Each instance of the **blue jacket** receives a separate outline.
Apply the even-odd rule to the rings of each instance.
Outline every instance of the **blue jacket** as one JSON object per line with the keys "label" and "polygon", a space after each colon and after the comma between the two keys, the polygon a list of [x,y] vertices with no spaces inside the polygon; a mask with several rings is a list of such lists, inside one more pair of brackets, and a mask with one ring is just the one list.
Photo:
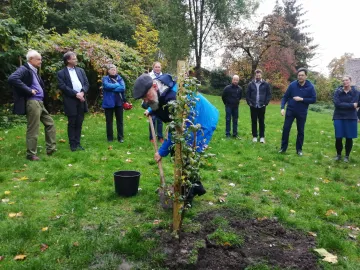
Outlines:
{"label": "blue jacket", "polygon": [[344,119],[351,119],[355,120],[358,119],[357,114],[356,108],[354,107],[354,103],[359,103],[359,97],[360,93],[354,88],[356,87],[351,87],[351,90],[347,93],[346,94],[343,90],[343,86],[340,86],[340,87],[336,89],[334,93],[333,100],[335,107],[334,113],[333,116],[333,120]]}
{"label": "blue jacket", "polygon": [[[199,152],[203,151],[209,143],[216,128],[218,121],[219,117],[219,113],[217,109],[204,97],[199,93],[195,98],[195,106],[191,108],[191,112],[190,115],[194,115],[194,119],[190,119],[195,125],[200,124],[202,129],[198,130],[196,138],[197,150]],[[151,114],[154,114],[158,117],[164,122],[169,122],[173,120],[169,118],[170,114],[168,108],[167,104],[171,101],[176,100],[176,94],[177,84],[162,93],[159,99],[159,109],[155,111],[151,111]],[[161,157],[163,157],[168,155],[173,144],[170,131],[168,137],[161,146],[158,151]],[[187,139],[187,143],[192,146],[194,139],[192,133],[191,136]],[[166,84],[165,80],[162,81]],[[188,119],[192,117],[189,116]],[[162,75],[163,76],[167,74]]]}
{"label": "blue jacket", "polygon": [[123,79],[118,75],[117,74],[116,80],[117,81],[115,81],[108,76],[104,76],[102,80],[103,92],[103,101],[102,106],[104,109],[117,107],[121,107],[126,100],[125,95],[125,83]]}
{"label": "blue jacket", "polygon": [[[287,104],[287,110],[289,110],[299,114],[307,114],[309,104],[312,104],[316,102],[316,94],[315,89],[313,85],[310,81],[306,80],[304,85],[302,86],[299,84],[297,80],[291,83],[283,96],[281,103],[281,109],[284,109],[286,102]],[[296,96],[303,97],[303,101],[296,101],[292,98]]]}

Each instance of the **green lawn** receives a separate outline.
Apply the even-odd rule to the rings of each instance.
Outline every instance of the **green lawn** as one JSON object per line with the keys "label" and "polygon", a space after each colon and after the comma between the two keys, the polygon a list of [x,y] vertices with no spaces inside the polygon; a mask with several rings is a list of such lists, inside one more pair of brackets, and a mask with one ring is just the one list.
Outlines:
{"label": "green lawn", "polygon": [[[0,131],[0,200],[0,256],[5,256],[0,262],[0,269],[116,269],[124,258],[140,269],[159,269],[165,254],[153,253],[159,241],[151,229],[158,226],[158,219],[164,228],[171,223],[171,212],[165,212],[160,206],[155,191],[159,182],[159,173],[153,158],[153,147],[148,140],[148,125],[138,102],[134,109],[125,113],[125,144],[106,142],[104,114],[88,114],[84,122],[82,143],[86,151],[71,152],[67,142],[66,117],[62,115],[54,116],[57,130],[58,152],[52,157],[46,157],[43,132],[38,139],[40,162],[30,162],[25,159],[25,124]],[[336,266],[318,261],[326,269],[360,269],[360,236],[355,240],[348,235],[357,233],[345,226],[360,227],[360,180],[358,171],[360,158],[359,142],[355,140],[350,164],[335,163],[333,159],[335,152],[333,127],[329,111],[321,113],[310,111],[305,129],[304,157],[298,157],[295,152],[296,125],[294,124],[287,153],[283,155],[277,153],[280,146],[282,123],[279,105],[270,105],[267,110],[266,121],[266,144],[252,143],[249,107],[243,102],[240,106],[239,131],[242,140],[225,139],[225,127],[224,110],[220,97],[208,96],[209,100],[220,109],[220,121],[208,151],[216,155],[207,161],[202,170],[203,182],[208,191],[205,195],[195,199],[193,208],[185,214],[185,226],[199,212],[224,207],[248,210],[255,217],[276,217],[286,226],[316,233],[317,247],[325,249],[338,256],[339,262]],[[114,193],[113,172],[119,170],[138,170],[142,174],[140,182],[141,190],[137,196],[130,198],[120,198]],[[170,158],[164,158],[163,163],[167,181],[171,182],[173,170]],[[27,255],[25,261],[15,261],[14,257],[20,254]],[[227,192],[226,202],[220,204],[218,197]],[[19,213],[23,216],[10,218],[8,213]],[[48,246],[47,250],[41,251],[41,243]],[[60,143],[60,139],[65,139],[66,143]]]}

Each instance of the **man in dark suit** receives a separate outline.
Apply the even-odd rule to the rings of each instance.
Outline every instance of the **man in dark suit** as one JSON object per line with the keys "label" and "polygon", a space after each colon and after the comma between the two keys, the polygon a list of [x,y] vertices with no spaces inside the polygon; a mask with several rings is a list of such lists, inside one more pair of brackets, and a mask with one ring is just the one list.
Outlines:
{"label": "man in dark suit", "polygon": [[46,153],[51,156],[56,150],[56,132],[54,122],[44,105],[44,99],[46,95],[44,83],[38,74],[38,68],[40,68],[42,61],[41,55],[36,50],[31,50],[26,54],[27,62],[8,77],[9,84],[13,87],[14,99],[14,105],[13,114],[26,115],[27,119],[26,146],[27,144],[27,159],[38,162],[39,158],[37,155],[37,141],[39,133],[39,126],[41,121],[45,127]]}
{"label": "man in dark suit", "polygon": [[63,59],[66,67],[61,70],[57,73],[58,83],[58,88],[63,92],[64,111],[68,119],[68,137],[71,151],[84,150],[80,143],[82,125],[84,118],[84,113],[88,111],[88,108],[85,96],[89,88],[89,82],[83,69],[76,67],[77,63],[77,55],[73,52],[70,51],[65,53]]}

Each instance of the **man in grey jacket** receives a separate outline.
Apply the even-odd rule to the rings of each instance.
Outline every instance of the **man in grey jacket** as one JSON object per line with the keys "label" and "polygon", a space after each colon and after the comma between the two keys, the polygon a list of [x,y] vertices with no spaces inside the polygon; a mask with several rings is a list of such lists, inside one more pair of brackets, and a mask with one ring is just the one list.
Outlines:
{"label": "man in grey jacket", "polygon": [[255,79],[249,83],[246,95],[246,100],[250,108],[251,115],[252,129],[253,142],[258,142],[258,137],[257,122],[259,122],[260,140],[261,143],[265,143],[265,117],[266,107],[269,103],[271,99],[271,92],[269,84],[264,80],[262,78],[262,70],[258,69],[255,72]]}

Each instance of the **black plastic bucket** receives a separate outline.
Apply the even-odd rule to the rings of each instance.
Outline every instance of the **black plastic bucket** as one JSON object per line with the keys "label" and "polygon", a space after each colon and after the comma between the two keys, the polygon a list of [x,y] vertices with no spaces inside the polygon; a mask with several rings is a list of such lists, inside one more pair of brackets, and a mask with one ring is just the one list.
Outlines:
{"label": "black plastic bucket", "polygon": [[140,177],[141,173],[137,171],[118,171],[114,173],[114,177],[115,191],[118,195],[126,197],[134,196],[137,194],[138,190]]}

